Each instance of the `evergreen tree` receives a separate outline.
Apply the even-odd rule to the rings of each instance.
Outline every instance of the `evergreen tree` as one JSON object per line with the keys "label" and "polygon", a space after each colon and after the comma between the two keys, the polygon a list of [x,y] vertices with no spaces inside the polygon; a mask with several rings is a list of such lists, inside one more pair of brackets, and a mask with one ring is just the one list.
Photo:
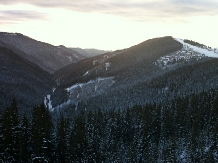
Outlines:
{"label": "evergreen tree", "polygon": [[2,114],[0,111],[0,162],[3,162],[3,158],[4,150],[3,151],[4,147],[3,136],[3,132],[2,119]]}
{"label": "evergreen tree", "polygon": [[71,132],[70,141],[70,149],[69,154],[70,158],[69,159],[73,162],[85,162],[87,154],[87,149],[88,143],[86,135],[85,120],[85,115],[83,111],[81,111],[83,112],[79,115],[75,117],[74,124]]}
{"label": "evergreen tree", "polygon": [[68,151],[69,147],[68,146],[69,128],[69,120],[64,118],[63,114],[61,114],[59,119],[58,122],[57,126],[56,143],[56,154],[58,162],[64,163],[69,161],[67,161]]}
{"label": "evergreen tree", "polygon": [[52,122],[51,117],[49,111],[44,105],[44,104],[39,105],[41,106],[37,106],[33,108],[32,115],[31,137],[32,143],[33,157],[42,157],[47,160],[51,161],[53,159],[52,156],[52,144],[51,140],[52,132]]}
{"label": "evergreen tree", "polygon": [[19,120],[18,109],[15,97],[11,102],[11,106],[5,109],[5,111],[2,118],[2,133],[3,147],[4,153],[3,160],[6,162],[17,162],[18,159],[19,161],[19,149],[21,141],[20,136],[20,131]]}
{"label": "evergreen tree", "polygon": [[27,163],[25,162],[30,162],[30,144],[31,146],[30,141],[30,134],[31,136],[29,122],[26,116],[27,115],[24,115],[21,122],[21,140],[22,138],[20,149],[20,158],[21,162]]}

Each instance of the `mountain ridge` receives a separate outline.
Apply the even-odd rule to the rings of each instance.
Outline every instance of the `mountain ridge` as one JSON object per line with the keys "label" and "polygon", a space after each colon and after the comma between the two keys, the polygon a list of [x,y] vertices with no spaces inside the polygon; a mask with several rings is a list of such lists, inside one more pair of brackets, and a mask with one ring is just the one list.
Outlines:
{"label": "mountain ridge", "polygon": [[0,32],[0,44],[5,47],[12,50],[13,52],[30,61],[38,65],[43,69],[50,73],[54,73],[57,70],[71,63],[76,62],[85,58],[85,57],[78,53],[72,50],[66,51],[66,49],[63,50],[63,48],[57,47],[50,44],[38,41],[31,38],[22,34],[16,33],[12,33]]}
{"label": "mountain ridge", "polygon": [[[60,70],[55,73],[55,79],[60,81],[61,84],[57,87],[56,91],[62,92],[62,97],[66,97],[68,93],[64,90],[72,85],[79,83],[85,83],[95,79],[100,78],[114,77],[115,83],[110,89],[115,85],[118,89],[124,86],[127,87],[144,79],[146,80],[151,77],[149,77],[149,70],[156,71],[156,69],[153,65],[154,61],[161,56],[174,52],[182,48],[182,44],[176,41],[172,37],[168,37],[158,38],[148,40],[143,42],[139,44],[123,50],[111,52],[94,57],[83,60],[75,64],[70,65]],[[59,97],[57,96],[55,91],[53,98],[55,99],[52,101],[57,101],[55,96]],[[91,94],[91,90],[86,93]],[[101,94],[97,95],[101,97]],[[140,79],[143,75],[144,77]],[[62,89],[64,91],[59,91]]]}
{"label": "mountain ridge", "polygon": [[[106,109],[111,108],[123,108],[132,107],[135,105],[144,105],[145,103],[154,101],[159,102],[181,96],[190,94],[194,92],[201,92],[208,89],[218,87],[215,81],[218,79],[214,65],[217,65],[216,53],[205,49],[200,49],[169,36],[160,38],[156,38],[148,40],[139,44],[123,50],[115,52],[111,52],[83,60],[79,62],[61,69],[55,73],[55,79],[59,79],[60,83],[56,90],[57,90],[52,97],[54,102],[54,106],[63,107],[75,107],[76,109],[89,108],[89,109],[102,108]],[[59,91],[63,98],[56,99],[59,97],[58,93]],[[103,82],[99,82],[99,79],[104,80]],[[202,79],[202,75],[207,77]],[[109,85],[108,86],[101,87],[104,85]],[[193,71],[196,73],[191,73]]]}
{"label": "mountain ridge", "polygon": [[94,56],[106,53],[110,52],[106,50],[101,50],[93,48],[89,48],[85,49],[80,48],[76,47],[78,48],[68,48],[71,49],[81,54],[86,57],[94,57]]}
{"label": "mountain ridge", "polygon": [[[47,78],[45,83],[53,83],[45,88],[47,94],[43,93],[43,97],[47,97],[47,103],[52,111],[56,108],[68,108],[73,106],[79,109],[85,107],[90,109],[99,108],[131,107],[137,104],[142,105],[153,100],[157,102],[178,96],[187,95],[195,91],[203,91],[202,87],[206,89],[218,87],[215,82],[218,78],[214,64],[218,66],[215,58],[217,54],[209,49],[203,49],[187,43],[180,39],[176,39],[170,36],[150,39],[126,49],[108,52],[93,57],[85,58],[73,63],[67,65],[59,69],[51,75],[41,73]],[[7,53],[14,53],[14,51],[20,53],[24,52],[11,45],[6,42],[0,40],[0,46],[3,48],[7,46],[13,50]],[[62,45],[55,47],[63,52],[71,53],[72,50]],[[41,72],[41,67],[24,58],[31,66],[35,65],[37,72]],[[25,71],[35,74],[31,68]],[[79,53],[75,52],[75,57],[80,57]],[[185,73],[189,70],[196,72],[194,73]],[[201,79],[202,75],[208,77]],[[35,84],[37,88],[40,82]],[[31,83],[33,79],[28,79]],[[17,55],[21,58],[23,57],[15,53]],[[39,75],[37,79],[42,78]],[[19,77],[22,77],[21,72]],[[203,71],[201,67],[204,67]]]}
{"label": "mountain ridge", "polygon": [[0,82],[1,95],[0,100],[0,106],[4,108],[5,106],[9,105],[11,100],[16,97],[20,107],[27,109],[37,105],[42,102],[44,97],[53,90],[50,88],[55,86],[55,82],[53,81],[53,77],[47,72],[43,70],[37,65],[33,63],[28,60],[23,58],[16,54],[12,51],[4,47],[0,47],[0,57],[1,55],[0,64],[1,73]]}

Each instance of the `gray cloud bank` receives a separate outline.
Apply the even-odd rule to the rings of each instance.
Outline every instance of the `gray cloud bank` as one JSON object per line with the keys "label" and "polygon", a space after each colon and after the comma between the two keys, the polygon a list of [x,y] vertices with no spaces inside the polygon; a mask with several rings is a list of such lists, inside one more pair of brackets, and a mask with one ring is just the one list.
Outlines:
{"label": "gray cloud bank", "polygon": [[[80,1],[72,0],[46,0],[48,1],[40,0],[16,0],[18,1],[10,0],[0,0],[0,4],[9,5],[17,3],[21,3],[30,4],[37,6],[43,7],[58,8],[62,8],[75,11],[84,12],[94,12],[115,15],[126,17],[135,20],[148,21],[146,20],[169,19],[179,19],[188,17],[192,16],[211,15],[218,15],[218,1],[214,0],[154,0],[122,0],[118,1],[112,0],[79,0]],[[12,15],[17,12],[21,16],[27,18],[33,16],[34,19],[34,14],[26,14],[18,11],[14,11],[11,13],[4,13],[7,15]]]}
{"label": "gray cloud bank", "polygon": [[23,11],[25,10],[1,10],[0,13],[0,24],[2,25],[13,24],[17,22],[29,20],[45,20],[47,19],[47,15],[43,13],[40,13],[36,11],[27,10]]}

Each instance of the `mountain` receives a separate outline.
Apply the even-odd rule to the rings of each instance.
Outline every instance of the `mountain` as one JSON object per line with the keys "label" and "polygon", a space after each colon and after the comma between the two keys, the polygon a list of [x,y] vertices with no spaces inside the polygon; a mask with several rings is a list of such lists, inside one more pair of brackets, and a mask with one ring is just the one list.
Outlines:
{"label": "mountain", "polygon": [[217,81],[218,79],[217,71],[218,63],[218,54],[209,49],[192,45],[180,39],[175,39],[169,36],[165,37],[151,39],[126,49],[108,53],[85,59],[77,63],[71,64],[54,73],[54,78],[59,84],[52,97],[53,99],[53,107],[69,107],[93,109],[100,108],[104,109],[115,108],[123,108],[132,107],[135,105],[142,105],[154,101],[159,102],[177,97],[188,95],[192,93],[197,93],[218,87]]}
{"label": "mountain", "polygon": [[176,41],[171,37],[166,37],[162,38],[158,38],[149,40],[142,43],[134,46],[127,49],[106,53],[101,55],[85,59],[75,64],[69,65],[61,69],[54,74],[55,78],[64,86],[69,86],[78,82],[79,81],[87,81],[99,77],[110,76],[114,75],[118,77],[125,74],[124,72],[131,73],[134,68],[141,68],[145,67],[145,64],[154,62],[158,57],[163,56],[167,54],[182,48],[182,45]]}
{"label": "mountain", "polygon": [[[67,92],[66,90],[72,86],[79,83],[89,83],[92,81],[105,81],[101,79],[108,79],[110,82],[104,85],[112,85],[106,90],[103,88],[100,92],[96,91],[95,87],[90,88],[85,90],[91,90],[86,93],[83,88],[83,92],[85,99],[90,98],[86,96],[91,94],[101,99],[100,95],[101,96],[106,93],[109,93],[110,89],[118,89],[114,92],[116,92],[129,87],[142,81],[150,80],[152,78],[160,74],[152,73],[150,72],[156,72],[157,68],[153,63],[160,57],[179,50],[182,48],[182,44],[176,41],[171,37],[164,37],[162,38],[157,38],[148,40],[137,45],[131,47],[127,49],[111,52],[90,58],[85,59],[75,64],[69,65],[61,69],[54,74],[55,79],[60,83],[55,93],[59,91],[63,93],[65,89],[65,96],[61,95],[62,97],[66,97]],[[79,94],[79,99],[72,97],[76,102],[84,100]],[[58,95],[53,98],[57,99]],[[75,93],[77,98],[78,93]]]}
{"label": "mountain", "polygon": [[24,58],[36,64],[44,70],[50,73],[53,73],[63,67],[69,64],[77,62],[85,58],[84,56],[78,53],[63,46],[56,46],[58,47],[49,44],[37,41],[21,34],[17,33],[12,33],[0,32],[0,44],[1,46],[11,50],[15,53]]}
{"label": "mountain", "polygon": [[[114,162],[218,162],[218,122],[218,54],[217,50],[203,44],[188,40],[184,40],[168,36],[164,37],[151,39],[126,49],[106,53],[92,57],[86,58],[76,63],[70,64],[51,74],[42,69],[36,64],[20,56],[10,49],[0,45],[0,68],[1,72],[0,81],[0,117],[0,153],[3,162],[67,162]],[[14,99],[9,107],[8,105],[14,96],[18,101],[18,109]],[[57,47],[69,52],[69,49],[62,46]],[[45,105],[39,105],[44,100]]]}
{"label": "mountain", "polygon": [[29,109],[36,105],[42,103],[46,95],[52,92],[52,87],[55,87],[56,83],[53,80],[52,76],[47,72],[43,70],[37,65],[23,58],[16,54],[11,50],[4,47],[0,46],[0,68],[1,72],[0,81],[0,108],[5,108],[10,105],[11,100],[15,97],[17,101],[19,106],[23,109]]}
{"label": "mountain", "polygon": [[[11,98],[12,93],[9,93],[9,97],[5,96],[6,92],[13,92],[14,89],[24,94],[19,96],[27,98],[28,93],[38,90],[39,92],[30,96],[30,103],[33,104],[47,96],[46,105],[52,110],[59,108],[66,108],[73,107],[79,109],[84,107],[88,109],[100,108],[104,109],[115,108],[123,108],[132,107],[135,105],[143,105],[151,101],[159,102],[172,99],[176,97],[184,96],[208,90],[212,88],[216,89],[218,86],[216,82],[218,79],[217,71],[218,63],[217,59],[218,55],[215,50],[193,41],[178,39],[169,36],[151,39],[126,49],[109,52],[80,60],[81,54],[75,52],[71,49],[61,46],[55,47],[51,45],[35,41],[20,34],[12,34],[4,33],[5,40],[0,42],[2,50],[2,69],[8,69],[2,76],[1,84],[2,88],[6,85],[3,97]],[[43,47],[53,47],[64,53],[70,54],[74,53],[74,57],[78,59],[78,62],[74,62],[61,68],[61,67],[51,75],[34,62],[30,61],[29,57],[25,58],[28,55],[19,49],[29,50],[22,44],[28,39],[28,44],[33,45],[31,42],[37,43],[38,49],[43,49]],[[52,58],[48,58],[46,62],[53,64],[56,62]],[[8,58],[10,55],[9,62],[4,62],[4,58]],[[16,44],[17,40],[22,40],[20,44]],[[34,91],[24,92],[31,88]],[[20,86],[29,88],[23,90]],[[24,84],[17,85],[17,81]],[[19,72],[14,75],[15,70]],[[63,61],[61,56],[59,61]],[[35,95],[39,96],[38,100]],[[32,48],[29,52],[33,52]],[[33,77],[37,79],[35,82]],[[37,57],[42,55],[40,53]],[[14,67],[12,66],[15,61]]]}
{"label": "mountain", "polygon": [[81,54],[86,57],[92,57],[97,55],[102,54],[109,52],[109,51],[94,49],[89,49],[75,48],[69,48]]}

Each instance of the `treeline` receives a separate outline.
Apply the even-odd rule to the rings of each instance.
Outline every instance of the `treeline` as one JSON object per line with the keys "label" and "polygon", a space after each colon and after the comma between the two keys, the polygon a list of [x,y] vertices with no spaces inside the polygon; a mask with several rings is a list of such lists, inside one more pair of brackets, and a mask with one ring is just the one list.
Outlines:
{"label": "treeline", "polygon": [[[184,42],[193,45],[193,46],[197,46],[197,47],[203,48],[203,47],[207,47],[206,45],[203,44],[200,44],[200,43],[196,42],[195,41],[189,40],[188,39],[184,39]],[[209,47],[209,46],[208,47]],[[211,48],[211,47],[210,47]]]}
{"label": "treeline", "polygon": [[78,114],[74,117],[67,117],[60,113],[57,122],[55,119],[44,105],[37,106],[32,109],[32,113],[29,119],[24,115],[20,117],[15,99],[13,100],[11,106],[5,109],[1,115],[0,136],[0,158],[2,162],[149,162],[212,162],[218,162],[218,90],[211,90],[198,94],[192,94],[189,96],[176,98],[175,100],[165,102],[161,104],[151,103],[144,106],[136,106],[122,110],[113,110],[103,111],[99,109],[90,112],[83,110],[77,111]]}

